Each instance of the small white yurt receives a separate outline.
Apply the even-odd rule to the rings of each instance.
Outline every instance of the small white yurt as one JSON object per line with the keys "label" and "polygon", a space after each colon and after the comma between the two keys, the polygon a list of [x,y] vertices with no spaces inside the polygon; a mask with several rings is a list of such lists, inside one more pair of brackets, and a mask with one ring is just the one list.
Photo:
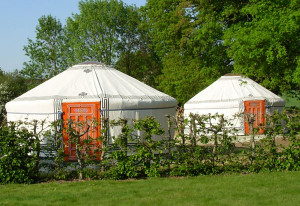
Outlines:
{"label": "small white yurt", "polygon": [[[257,83],[250,79],[239,75],[229,74],[221,77],[209,86],[190,99],[184,106],[184,113],[185,117],[188,117],[190,113],[199,114],[223,114],[226,119],[233,119],[234,115],[245,112],[246,113],[255,113],[255,119],[254,126],[264,122],[265,114],[269,114],[274,111],[277,110],[281,111],[285,105],[285,101],[281,98]],[[248,134],[249,127],[243,119],[236,119],[232,121],[235,128],[239,129],[239,134],[242,135]]]}
{"label": "small white yurt", "polygon": [[[8,121],[29,120],[45,120],[50,122],[59,119],[73,119],[77,120],[108,117],[111,120],[117,120],[121,118],[132,119],[141,119],[147,116],[154,116],[161,124],[165,129],[167,126],[166,114],[174,116],[176,112],[177,101],[173,98],[113,68],[101,63],[95,62],[84,62],[73,66],[61,73],[27,92],[6,104],[7,118]],[[115,127],[109,131],[111,137],[119,134],[120,128]],[[73,159],[72,154],[69,159]]]}

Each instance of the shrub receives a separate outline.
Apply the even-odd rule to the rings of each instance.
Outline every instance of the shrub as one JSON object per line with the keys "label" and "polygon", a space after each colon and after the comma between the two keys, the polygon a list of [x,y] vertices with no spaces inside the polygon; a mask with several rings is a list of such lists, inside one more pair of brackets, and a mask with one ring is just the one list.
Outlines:
{"label": "shrub", "polygon": [[[96,139],[101,141],[101,148],[91,152],[92,141],[88,138],[80,143],[79,138],[89,130],[78,130],[79,127],[68,127],[65,132],[73,132],[71,140],[77,143],[77,152],[81,162],[65,162],[64,150],[62,146],[62,122],[56,122],[44,129],[43,122],[24,123],[12,124],[0,127],[0,183],[31,183],[42,176],[38,176],[40,167],[47,167],[50,172],[50,178],[61,179],[79,178],[102,179],[116,179],[139,178],[166,176],[192,176],[216,174],[232,172],[253,172],[281,170],[300,170],[300,164],[300,120],[298,111],[288,111],[290,112],[275,113],[266,117],[266,122],[264,126],[265,138],[259,141],[254,141],[256,133],[251,134],[251,144],[243,148],[237,148],[235,144],[236,136],[230,120],[224,119],[222,115],[191,115],[189,119],[185,120],[181,117],[177,117],[175,124],[177,136],[173,139],[171,135],[171,117],[167,116],[169,128],[166,135],[154,117],[146,117],[146,119],[129,121],[125,119],[109,122],[105,120],[102,126],[101,136]],[[114,138],[114,144],[108,144],[108,125],[121,127],[121,133]],[[277,145],[275,141],[277,137],[282,137],[289,141],[289,145],[283,148]],[[42,148],[39,140],[45,136],[47,145]],[[41,149],[47,161],[43,162],[39,156]],[[80,127],[87,128],[87,123],[80,122]],[[30,133],[26,128],[34,128]],[[42,130],[37,132],[37,126]],[[43,176],[49,178],[48,173]]]}
{"label": "shrub", "polygon": [[1,157],[0,166],[0,183],[30,183],[34,181],[36,177],[36,162],[38,158],[34,152],[38,144],[38,140],[34,137],[33,133],[30,132],[26,129],[14,124],[10,124],[9,126],[2,125],[0,129],[0,159]]}
{"label": "shrub", "polygon": [[[117,137],[115,137],[115,141],[113,147],[114,150],[111,155],[111,158],[116,161],[114,166],[111,169],[111,173],[115,179],[119,179],[141,177],[149,177],[160,176],[159,170],[161,161],[161,156],[163,148],[163,140],[153,140],[155,136],[161,135],[165,132],[160,128],[160,124],[156,121],[154,117],[147,117],[142,120],[136,120],[130,126],[125,118],[118,121],[112,122],[112,125],[117,126],[121,126],[122,133]],[[132,143],[130,148],[129,145],[130,141]]]}

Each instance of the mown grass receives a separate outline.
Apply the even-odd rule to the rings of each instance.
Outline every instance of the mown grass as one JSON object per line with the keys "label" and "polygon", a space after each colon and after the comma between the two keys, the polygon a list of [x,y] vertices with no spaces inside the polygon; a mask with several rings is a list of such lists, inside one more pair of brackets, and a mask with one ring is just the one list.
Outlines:
{"label": "mown grass", "polygon": [[300,201],[300,172],[276,172],[272,173],[265,173],[246,175],[210,176],[175,178],[154,178],[143,180],[111,181],[112,180],[96,181],[72,182],[56,182],[28,185],[23,185],[13,184],[0,186],[0,205],[173,205],[266,205],[299,205]]}

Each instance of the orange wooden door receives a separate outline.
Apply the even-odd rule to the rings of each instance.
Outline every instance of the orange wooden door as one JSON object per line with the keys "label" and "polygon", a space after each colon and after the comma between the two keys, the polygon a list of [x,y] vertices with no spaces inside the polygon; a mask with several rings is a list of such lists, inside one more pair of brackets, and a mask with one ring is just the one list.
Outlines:
{"label": "orange wooden door", "polygon": [[259,130],[257,134],[262,134],[264,133],[264,129],[263,127],[265,124],[265,100],[250,100],[244,102],[245,110],[245,131],[246,135],[251,134],[249,122],[250,120],[250,115],[253,116],[254,120],[253,124],[253,128],[259,128]]}
{"label": "orange wooden door", "polygon": [[[80,144],[84,145],[84,140],[91,140],[87,143],[90,155],[95,155],[96,159],[100,159],[101,154],[99,150],[101,146],[100,137],[100,124],[94,124],[95,121],[100,122],[100,116],[99,112],[100,106],[100,102],[87,102],[89,103],[81,102],[76,103],[63,103],[63,118],[66,128],[69,120],[73,122],[72,126],[78,133],[82,133],[88,129],[87,123],[90,125],[89,131],[80,138]],[[71,141],[65,129],[63,136],[64,148],[64,152],[66,156],[65,161],[73,161],[77,160],[76,153],[76,149],[74,141],[75,140]],[[81,152],[86,152],[85,150]]]}

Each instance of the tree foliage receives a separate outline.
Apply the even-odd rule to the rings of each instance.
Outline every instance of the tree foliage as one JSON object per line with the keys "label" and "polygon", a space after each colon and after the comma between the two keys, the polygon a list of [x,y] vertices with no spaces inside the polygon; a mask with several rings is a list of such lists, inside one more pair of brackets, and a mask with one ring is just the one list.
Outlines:
{"label": "tree foliage", "polygon": [[40,18],[35,41],[29,39],[29,44],[23,48],[30,58],[30,62],[25,63],[22,72],[26,77],[43,81],[66,68],[66,65],[73,65],[87,60],[102,62],[115,67],[121,71],[175,97],[182,104],[221,76],[229,72],[238,73],[249,77],[276,93],[286,93],[299,92],[300,85],[299,28],[299,5],[298,0],[247,0],[201,1],[189,0],[148,0],[145,6],[140,8],[124,4],[121,0],[82,0],[79,4],[79,13],[68,18],[64,29],[59,21],[50,16],[44,16]]}
{"label": "tree foliage", "polygon": [[127,7],[122,1],[114,0],[109,1],[107,0],[88,0],[79,2],[79,14],[75,14],[67,20],[66,29],[66,34],[70,48],[70,60],[77,63],[88,60],[98,61],[110,65],[112,65],[116,60],[120,51],[124,50],[125,46],[124,42],[126,37],[127,13],[134,12],[132,8]]}
{"label": "tree foliage", "polygon": [[243,20],[235,23],[225,30],[225,36],[224,34],[225,44],[229,47],[227,50],[228,56],[234,61],[234,71],[250,77],[259,82],[264,86],[277,93],[300,88],[299,71],[299,51],[300,43],[299,39],[300,27],[299,18],[300,14],[299,9],[299,2],[292,0],[278,0],[274,1],[268,0],[251,0],[240,9],[239,13]]}
{"label": "tree foliage", "polygon": [[221,15],[220,10],[222,5],[220,2],[196,1],[179,0],[175,1],[159,1],[149,0],[145,8],[147,16],[146,20],[150,28],[149,35],[153,40],[157,54],[159,55],[163,64],[162,74],[160,78],[160,89],[169,94],[176,97],[182,104],[202,89],[209,85],[212,81],[224,74],[230,72],[232,68],[230,61],[226,54],[226,50],[223,44],[222,39],[223,31],[224,27],[221,21]]}
{"label": "tree foliage", "polygon": [[159,80],[160,89],[178,99],[180,103],[183,103],[225,73],[232,72],[248,76],[276,93],[299,90],[299,15],[299,4],[294,0],[285,1],[255,0],[243,1],[239,0],[229,1],[211,1],[177,0],[173,1],[149,0],[143,11],[147,17],[145,21],[149,28],[149,35],[153,40],[155,51],[163,63],[162,74]]}
{"label": "tree foliage", "polygon": [[30,86],[32,87],[54,76],[62,71],[67,68],[66,57],[66,52],[65,37],[62,25],[60,21],[54,17],[49,15],[47,16],[43,16],[38,19],[39,24],[36,28],[36,36],[35,40],[28,39],[28,45],[24,46],[25,53],[30,59],[29,61],[24,63],[24,68],[20,71],[24,76],[30,80]]}
{"label": "tree foliage", "polygon": [[129,21],[127,21],[127,28],[125,38],[123,38],[123,42],[124,46],[116,63],[115,67],[119,70],[153,87],[158,87],[157,77],[161,74],[162,65],[160,59],[156,53],[156,51],[153,47],[152,40],[148,34],[149,30],[147,26],[144,22],[145,17],[145,13],[139,11],[134,7],[130,7],[135,9],[135,11],[128,14]]}
{"label": "tree foliage", "polygon": [[5,118],[6,113],[5,108],[5,104],[9,101],[15,98],[23,93],[27,91],[26,81],[20,74],[17,70],[13,72],[9,73],[7,73],[3,72],[0,67],[0,122],[2,122]]}
{"label": "tree foliage", "polygon": [[79,2],[79,13],[68,18],[65,30],[68,41],[69,49],[68,57],[70,64],[73,64],[85,61],[97,61],[102,62],[108,65],[113,65],[119,70],[144,82],[152,86],[156,86],[156,76],[160,74],[161,67],[154,52],[149,46],[149,38],[147,34],[147,29],[142,26],[142,16],[137,7],[124,4],[122,1],[114,0],[89,0]]}

